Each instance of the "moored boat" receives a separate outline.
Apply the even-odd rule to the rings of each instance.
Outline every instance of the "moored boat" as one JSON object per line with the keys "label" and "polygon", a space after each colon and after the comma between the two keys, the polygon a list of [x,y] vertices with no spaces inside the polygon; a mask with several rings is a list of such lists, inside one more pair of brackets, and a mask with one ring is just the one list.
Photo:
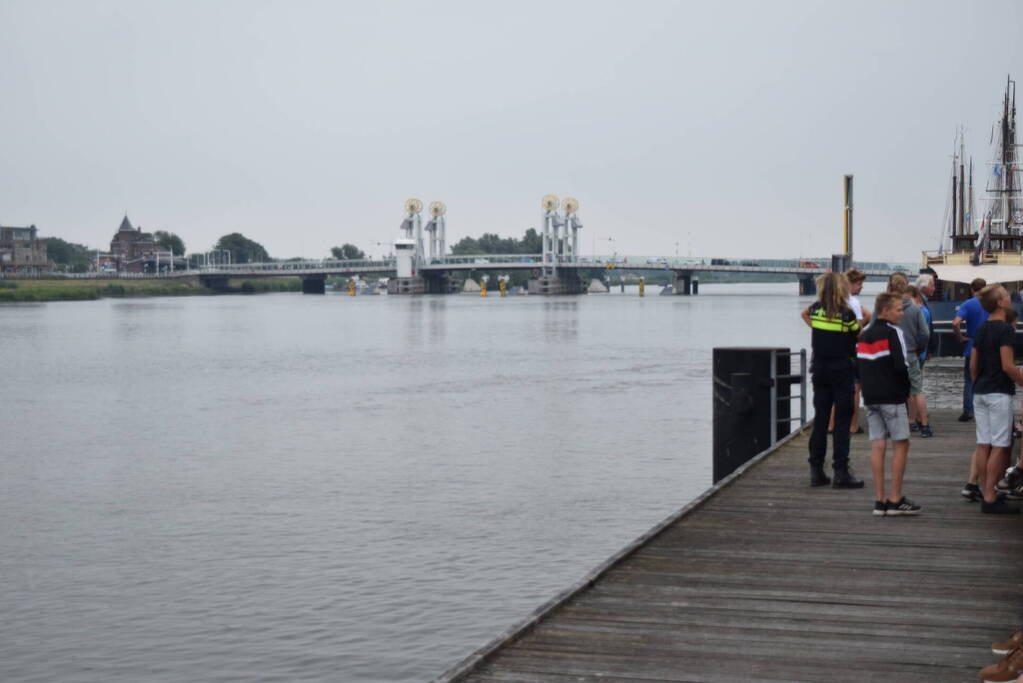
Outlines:
{"label": "moored boat", "polygon": [[935,324],[937,342],[931,349],[938,355],[955,355],[961,352],[961,345],[951,332],[951,323],[959,304],[971,296],[969,285],[975,278],[983,278],[988,284],[1002,283],[1010,293],[1018,310],[1020,306],[1020,292],[1023,287],[1023,195],[1021,191],[1021,170],[1017,155],[1015,111],[1015,81],[1008,77],[1001,116],[993,126],[991,138],[993,154],[985,176],[983,213],[978,216],[974,208],[973,161],[967,163],[962,132],[957,135],[949,195],[946,205],[946,218],[939,247],[936,251],[924,252],[921,272],[932,273],[936,279],[936,292],[929,303]]}

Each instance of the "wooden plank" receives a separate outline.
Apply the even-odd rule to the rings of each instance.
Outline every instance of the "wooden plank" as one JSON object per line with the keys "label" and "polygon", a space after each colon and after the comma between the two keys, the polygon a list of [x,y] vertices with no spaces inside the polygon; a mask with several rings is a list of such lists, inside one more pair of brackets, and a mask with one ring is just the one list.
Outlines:
{"label": "wooden plank", "polygon": [[[931,416],[937,436],[928,440],[913,437],[905,490],[924,510],[918,518],[874,518],[870,480],[864,490],[811,489],[807,483],[806,435],[800,435],[643,538],[532,621],[452,675],[436,680],[501,681],[687,681],[710,683],[729,681],[960,681],[974,678],[977,670],[995,660],[988,645],[1015,629],[1023,600],[1023,576],[1016,561],[1023,553],[1020,516],[986,516],[959,496],[973,448],[973,425],[957,423],[948,410]],[[869,440],[857,435],[852,440],[853,463],[860,475],[868,475]]]}

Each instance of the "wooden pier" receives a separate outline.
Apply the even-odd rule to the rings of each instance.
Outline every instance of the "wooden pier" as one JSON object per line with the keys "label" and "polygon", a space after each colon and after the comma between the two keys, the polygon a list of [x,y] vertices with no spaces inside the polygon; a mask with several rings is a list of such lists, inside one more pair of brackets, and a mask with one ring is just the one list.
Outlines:
{"label": "wooden pier", "polygon": [[438,681],[518,682],[621,681],[758,681],[901,682],[975,681],[978,669],[998,660],[989,649],[992,640],[1005,638],[1018,626],[1023,604],[1023,518],[980,514],[979,505],[960,498],[974,441],[974,424],[955,422],[955,415],[947,411],[933,414],[934,439],[912,438],[905,492],[924,509],[919,517],[873,517],[867,434],[852,436],[852,466],[867,483],[862,491],[808,487],[807,433],[800,434],[757,460],[678,513],[516,627],[441,676]]}

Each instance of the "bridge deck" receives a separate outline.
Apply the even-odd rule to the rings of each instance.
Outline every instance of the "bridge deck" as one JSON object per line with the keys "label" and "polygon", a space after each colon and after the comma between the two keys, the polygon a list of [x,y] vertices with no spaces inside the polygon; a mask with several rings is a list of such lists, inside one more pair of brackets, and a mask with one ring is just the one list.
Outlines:
{"label": "bridge deck", "polygon": [[[960,424],[946,411],[933,416],[937,437],[912,440],[906,492],[924,508],[920,517],[873,518],[871,481],[861,490],[810,489],[807,484],[806,435],[800,435],[752,467],[558,607],[517,639],[511,639],[463,676],[457,668],[447,673],[456,680],[541,682],[592,681],[838,681],[895,680],[903,683],[974,680],[978,669],[996,660],[988,648],[991,641],[1007,636],[1016,626],[1023,601],[1023,575],[1019,562],[1023,548],[1020,516],[989,516],[959,497],[974,439],[973,423]],[[869,475],[869,442],[864,434],[853,436],[853,463],[861,475]]]}

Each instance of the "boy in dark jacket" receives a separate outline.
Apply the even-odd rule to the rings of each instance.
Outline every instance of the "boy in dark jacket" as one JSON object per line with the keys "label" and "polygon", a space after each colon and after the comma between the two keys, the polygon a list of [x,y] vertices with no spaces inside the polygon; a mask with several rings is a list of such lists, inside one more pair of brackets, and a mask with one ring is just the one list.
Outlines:
{"label": "boy in dark jacket", "polygon": [[[877,298],[875,304],[875,319],[862,335],[857,345],[858,365],[864,400],[868,415],[869,437],[871,441],[871,462],[875,493],[874,516],[917,515],[921,508],[903,495],[902,486],[909,449],[909,426],[906,402],[910,394],[910,382],[906,344],[903,333],[899,326],[903,313],[901,295],[883,292]],[[887,438],[891,438],[893,445],[891,495],[885,498],[885,459]]]}

